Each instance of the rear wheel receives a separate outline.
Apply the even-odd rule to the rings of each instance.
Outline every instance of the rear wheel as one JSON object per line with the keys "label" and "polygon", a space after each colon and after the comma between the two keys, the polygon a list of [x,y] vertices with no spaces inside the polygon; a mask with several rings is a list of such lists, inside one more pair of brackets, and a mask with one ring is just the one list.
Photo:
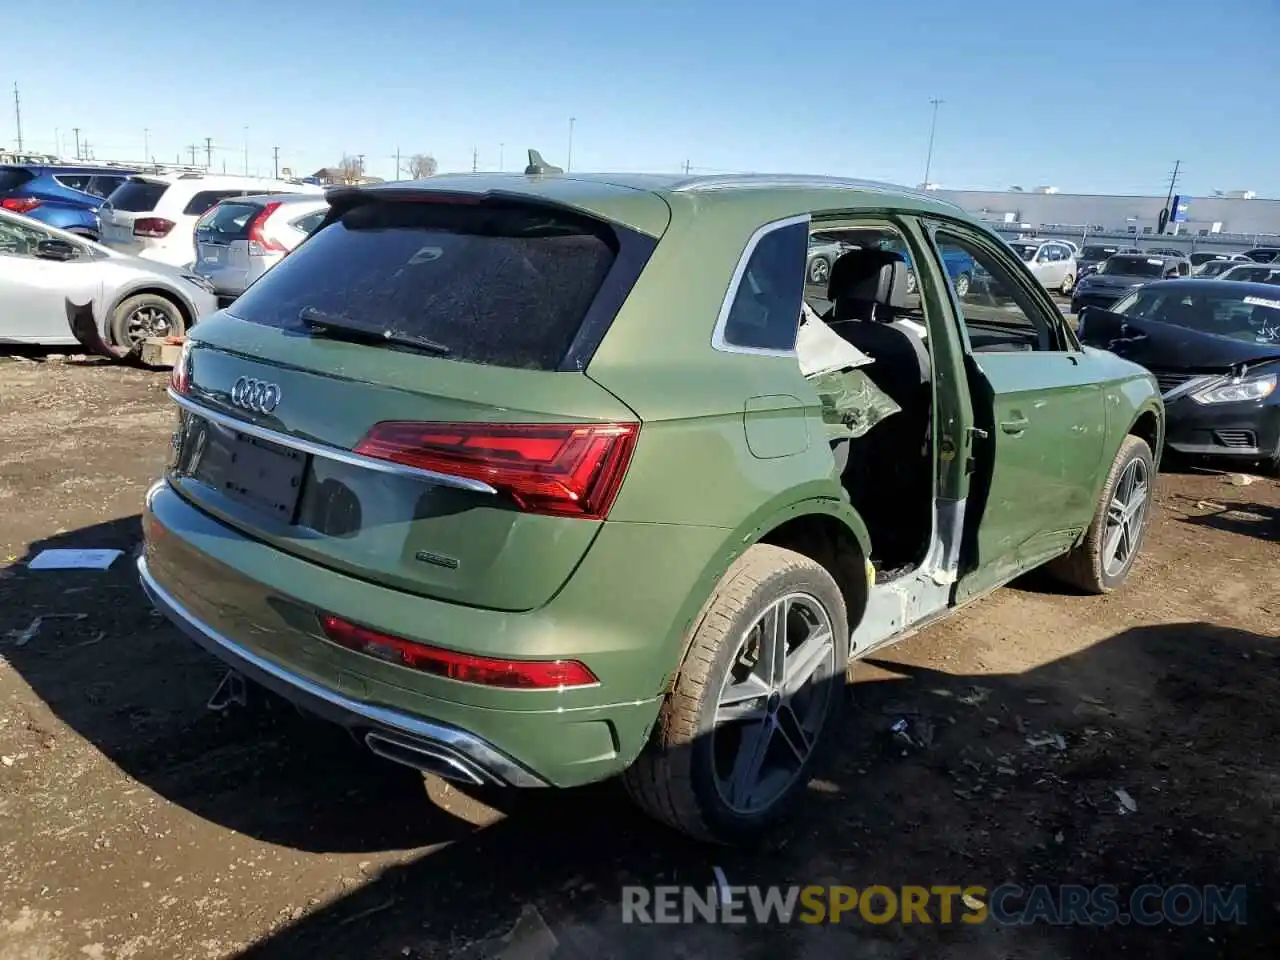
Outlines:
{"label": "rear wheel", "polygon": [[129,350],[147,338],[182,334],[184,330],[183,315],[176,303],[161,295],[146,293],[127,298],[118,305],[112,315],[110,329],[114,344]]}
{"label": "rear wheel", "polygon": [[1082,543],[1070,552],[1050,563],[1048,570],[1060,579],[1089,593],[1102,594],[1110,592],[1124,583],[1140,550],[1146,531],[1155,472],[1152,453],[1146,442],[1138,437],[1130,435],[1125,438],[1103,486],[1093,520]]}
{"label": "rear wheel", "polygon": [[830,271],[830,263],[825,257],[820,256],[814,258],[810,264],[808,272],[809,276],[809,282],[817,284],[824,283],[828,280]]}
{"label": "rear wheel", "polygon": [[834,580],[820,564],[800,554],[771,545],[754,545],[723,576],[695,627],[692,641],[674,689],[663,706],[649,744],[624,778],[631,797],[650,815],[698,839],[725,843],[748,839],[782,816],[803,791],[824,750],[840,709],[848,652],[848,629],[843,598]]}

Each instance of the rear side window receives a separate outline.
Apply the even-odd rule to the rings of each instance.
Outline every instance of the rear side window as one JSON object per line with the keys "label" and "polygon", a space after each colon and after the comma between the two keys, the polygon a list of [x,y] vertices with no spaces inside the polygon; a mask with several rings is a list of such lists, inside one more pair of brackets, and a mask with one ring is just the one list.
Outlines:
{"label": "rear side window", "polygon": [[34,174],[25,169],[16,167],[0,167],[0,192],[7,192],[23,185],[34,178]]}
{"label": "rear side window", "polygon": [[119,186],[109,197],[110,204],[116,211],[131,212],[148,212],[153,211],[169,187],[168,183],[136,179],[131,178]]}
{"label": "rear side window", "polygon": [[319,210],[293,221],[291,225],[297,230],[305,234],[309,234],[317,228],[327,214],[328,210]]}
{"label": "rear side window", "polygon": [[246,195],[244,190],[222,190],[220,191],[202,191],[195,194],[182,211],[183,215],[201,216],[217,203],[227,198]]}
{"label": "rear side window", "polygon": [[82,189],[93,195],[104,198],[109,196],[122,183],[124,178],[116,176],[99,176],[95,175],[89,179],[88,184]]}
{"label": "rear side window", "polygon": [[258,203],[239,203],[232,201],[225,201],[213,207],[197,224],[197,233],[202,237],[208,237],[212,239],[241,239],[248,236],[249,226],[262,208]]}
{"label": "rear side window", "polygon": [[608,226],[591,218],[540,206],[496,201],[487,203],[369,202],[353,208],[311,237],[236,300],[230,311],[237,317],[260,324],[301,331],[300,313],[306,307],[359,324],[430,339],[446,346],[454,359],[507,367],[554,370],[563,362],[617,255],[617,238]]}
{"label": "rear side window", "polygon": [[740,279],[734,298],[724,321],[721,346],[754,350],[788,351],[794,349],[801,310],[808,245],[808,222],[800,221],[773,229],[759,237]]}
{"label": "rear side window", "polygon": [[54,177],[55,181],[64,187],[84,192],[92,176],[86,174],[59,174]]}

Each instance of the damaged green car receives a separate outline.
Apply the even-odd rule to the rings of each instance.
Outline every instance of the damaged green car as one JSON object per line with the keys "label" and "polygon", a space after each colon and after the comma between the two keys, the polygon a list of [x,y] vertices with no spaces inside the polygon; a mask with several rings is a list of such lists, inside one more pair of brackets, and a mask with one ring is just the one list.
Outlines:
{"label": "damaged green car", "polygon": [[[1084,591],[1107,592],[1124,583],[1142,543],[1164,426],[1161,399],[1149,373],[1108,353],[1082,347],[1042,287],[1000,238],[950,204],[898,187],[828,178],[765,176],[568,176],[534,163],[524,175],[464,175],[332,191],[324,224],[233,304],[194,326],[170,388],[179,413],[170,464],[146,497],[141,581],[157,608],[236,672],[347,728],[383,757],[474,786],[567,787],[621,775],[642,808],[693,837],[726,842],[749,836],[786,812],[834,738],[850,663],[1042,563]],[[811,233],[845,244],[819,287],[807,281]],[[981,267],[986,283],[957,292],[944,265],[962,255]],[[916,281],[908,290],[905,249]]]}

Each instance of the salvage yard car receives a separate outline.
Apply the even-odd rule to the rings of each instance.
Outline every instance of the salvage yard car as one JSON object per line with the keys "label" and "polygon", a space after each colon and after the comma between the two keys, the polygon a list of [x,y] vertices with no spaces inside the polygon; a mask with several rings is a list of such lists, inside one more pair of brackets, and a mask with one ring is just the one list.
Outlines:
{"label": "salvage yard car", "polygon": [[1274,285],[1247,281],[1193,279],[1148,284],[1122,299],[1110,312],[1089,308],[1081,314],[1079,332],[1084,343],[1112,351],[1147,367],[1157,378],[1167,410],[1167,447],[1178,453],[1228,459],[1244,463],[1263,462],[1273,471],[1280,467],[1280,293]]}
{"label": "salvage yard car", "polygon": [[[1124,584],[1144,539],[1164,416],[1153,377],[1111,353],[1083,348],[1044,289],[1001,239],[953,205],[907,188],[819,177],[554,175],[462,175],[330,191],[326,221],[237,300],[192,329],[170,385],[179,412],[169,465],[145,498],[141,583],[156,606],[191,638],[250,680],[345,726],[378,755],[468,784],[563,788],[622,775],[634,799],[653,816],[695,837],[728,843],[755,834],[797,800],[834,736],[850,663],[1042,563],[1079,588],[1101,594]],[[848,251],[832,264],[823,308],[804,301],[809,236],[862,232],[892,237],[910,253],[921,296],[907,297],[904,255],[879,246]],[[958,296],[943,264],[963,253],[1004,291],[996,306]]]}
{"label": "salvage yard car", "polygon": [[1079,275],[1074,250],[1062,241],[1015,240],[1007,243],[1027,265],[1031,272],[1046,289],[1060,291],[1064,296],[1070,294]]}
{"label": "salvage yard car", "polygon": [[215,297],[206,281],[185,271],[118,253],[87,239],[0,209],[0,343],[71,346],[78,341],[69,328],[68,304],[91,307],[93,316],[101,319],[99,335],[126,351],[147,337],[181,334],[203,315],[216,309]]}
{"label": "salvage yard car", "polygon": [[1086,306],[1109,307],[1134,289],[1153,280],[1176,278],[1183,274],[1182,267],[1189,269],[1189,263],[1184,258],[1144,254],[1116,254],[1106,260],[1092,273],[1082,279],[1073,292],[1070,311],[1077,314]]}

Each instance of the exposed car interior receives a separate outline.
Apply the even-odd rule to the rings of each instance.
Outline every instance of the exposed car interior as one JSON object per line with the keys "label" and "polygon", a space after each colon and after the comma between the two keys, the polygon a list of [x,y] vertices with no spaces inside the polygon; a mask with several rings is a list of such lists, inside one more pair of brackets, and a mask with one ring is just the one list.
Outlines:
{"label": "exposed car interior", "polygon": [[874,551],[872,559],[881,583],[916,569],[926,556],[932,531],[932,438],[933,400],[932,367],[920,297],[908,294],[908,267],[904,256],[880,242],[887,237],[863,231],[840,238],[858,245],[833,262],[824,297],[811,290],[806,322],[823,324],[870,361],[848,375],[867,378],[872,390],[857,395],[854,405],[875,402],[866,398],[876,391],[890,399],[870,428],[852,437],[833,441],[833,451],[844,488],[867,525]]}

